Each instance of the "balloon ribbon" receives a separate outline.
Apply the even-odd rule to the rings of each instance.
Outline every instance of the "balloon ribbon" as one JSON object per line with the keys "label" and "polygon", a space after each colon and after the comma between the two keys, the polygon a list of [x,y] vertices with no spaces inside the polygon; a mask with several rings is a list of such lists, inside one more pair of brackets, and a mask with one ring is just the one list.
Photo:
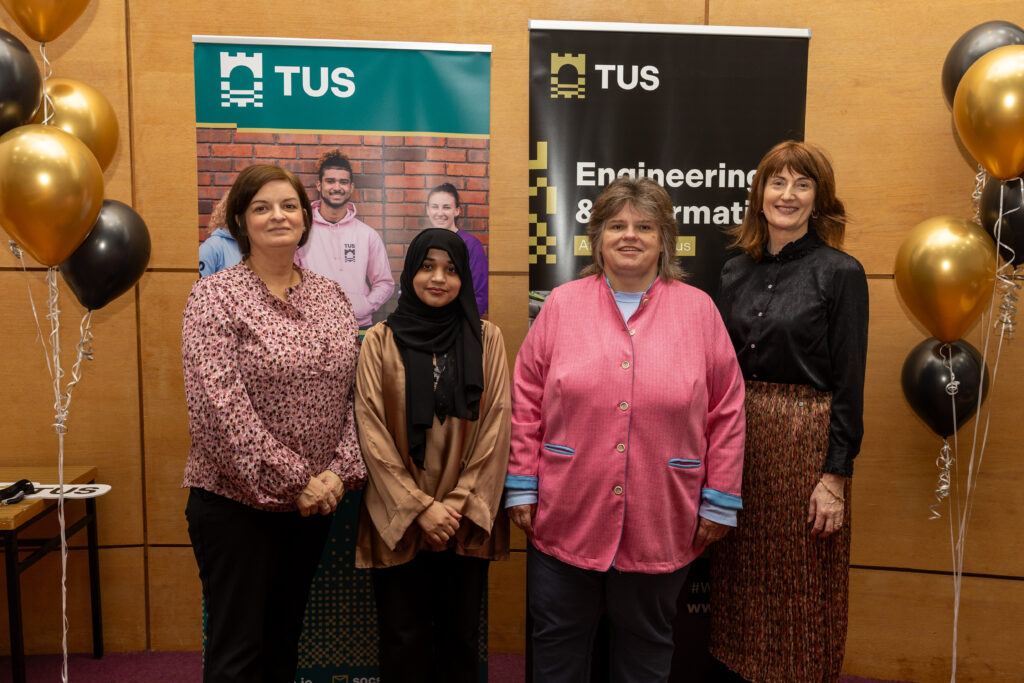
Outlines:
{"label": "balloon ribbon", "polygon": [[938,509],[945,498],[949,496],[951,477],[950,472],[952,461],[952,452],[949,443],[947,439],[943,439],[943,445],[936,461],[936,465],[939,469],[938,483],[934,493],[936,502],[930,505],[930,515],[929,519],[941,519],[942,515]]}

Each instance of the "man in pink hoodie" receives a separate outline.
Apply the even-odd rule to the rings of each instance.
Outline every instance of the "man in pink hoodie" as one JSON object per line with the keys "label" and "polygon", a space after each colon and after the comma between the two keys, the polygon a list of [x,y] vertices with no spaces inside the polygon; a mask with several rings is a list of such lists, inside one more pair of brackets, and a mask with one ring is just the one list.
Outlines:
{"label": "man in pink hoodie", "polygon": [[351,302],[360,329],[372,325],[372,316],[391,296],[394,290],[394,282],[384,243],[375,230],[356,218],[356,207],[350,201],[354,187],[350,162],[337,148],[326,152],[320,157],[316,187],[321,199],[312,202],[312,229],[307,243],[296,252],[295,264],[338,282]]}

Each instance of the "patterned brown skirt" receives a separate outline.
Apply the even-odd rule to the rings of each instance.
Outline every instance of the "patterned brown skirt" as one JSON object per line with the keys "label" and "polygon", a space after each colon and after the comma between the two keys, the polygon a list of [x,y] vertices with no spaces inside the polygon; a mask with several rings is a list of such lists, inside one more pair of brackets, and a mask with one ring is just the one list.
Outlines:
{"label": "patterned brown skirt", "polygon": [[807,386],[746,382],[746,408],[747,430],[742,492],[743,506],[736,529],[713,547],[711,653],[746,679],[757,683],[822,683],[838,681],[845,647],[848,614],[848,576],[850,541],[850,485],[846,484],[846,519],[840,531],[825,539],[811,536],[807,519],[810,496],[819,479],[829,443],[830,395]]}

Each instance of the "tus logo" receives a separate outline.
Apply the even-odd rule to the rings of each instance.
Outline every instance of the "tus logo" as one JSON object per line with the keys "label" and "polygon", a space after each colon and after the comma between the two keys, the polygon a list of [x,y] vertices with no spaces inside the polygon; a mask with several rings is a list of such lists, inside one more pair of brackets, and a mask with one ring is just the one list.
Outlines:
{"label": "tus logo", "polygon": [[561,98],[572,98],[585,99],[586,93],[586,54],[567,54],[551,53],[550,79],[551,87],[550,97],[554,99]]}
{"label": "tus logo", "polygon": [[[586,99],[586,54],[551,53],[550,79],[551,83],[551,99],[570,98]],[[659,69],[654,65],[594,64],[593,68],[599,76],[599,86],[601,90],[608,90],[616,87],[621,90],[633,90],[638,87],[647,91],[655,90],[660,86]]]}
{"label": "tus logo", "polygon": [[[257,52],[251,55],[241,52],[233,55],[227,52],[220,52],[221,99],[221,107],[235,106],[244,108],[251,104],[258,108],[263,106],[263,77],[262,54]],[[236,68],[247,69],[252,80],[252,88],[231,88],[231,74]],[[236,76],[236,83],[242,79]],[[248,80],[244,81],[248,86]]]}
{"label": "tus logo", "polygon": [[637,65],[595,64],[595,68],[601,75],[601,89],[606,90],[611,87],[611,73],[615,73],[615,82],[619,89],[626,90],[632,90],[638,86],[644,90],[649,91],[656,90],[660,84],[659,73],[657,67],[652,65],[641,66]]}

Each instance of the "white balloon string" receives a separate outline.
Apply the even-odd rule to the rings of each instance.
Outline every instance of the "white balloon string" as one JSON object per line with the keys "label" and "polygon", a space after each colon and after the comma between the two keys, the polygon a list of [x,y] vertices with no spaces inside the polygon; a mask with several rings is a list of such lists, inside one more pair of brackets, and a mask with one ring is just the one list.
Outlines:
{"label": "white balloon string", "polygon": [[[1004,212],[1005,182],[1000,190],[1000,210],[994,229],[994,235],[997,246],[994,266],[998,287],[994,289],[988,312],[982,318],[983,341],[981,366],[979,370],[979,384],[977,392],[976,417],[973,429],[972,444],[965,486],[965,496],[963,508],[958,514],[958,524],[953,545],[954,613],[951,681],[955,681],[957,658],[958,622],[967,529],[973,513],[975,495],[979,480],[991,422],[992,404],[982,409],[985,392],[987,362],[993,329],[1000,330],[992,370],[988,383],[990,390],[994,390],[1004,340],[1014,332],[1015,322],[1016,283],[1006,276],[1008,270],[1007,263],[1000,263],[1000,248],[1010,248],[1001,241],[1002,217],[1018,208]],[[993,319],[997,298],[1001,300],[998,319]],[[979,427],[984,417],[984,424],[979,448]],[[1012,255],[1009,262],[1012,269]]]}
{"label": "white balloon string", "polygon": [[66,419],[70,406],[72,391],[81,379],[81,365],[83,360],[93,360],[93,355],[91,325],[92,310],[88,310],[84,315],[80,324],[80,339],[76,347],[77,353],[75,362],[71,370],[71,378],[65,388],[63,399],[63,413]]}
{"label": "white balloon string", "polygon": [[45,339],[43,335],[32,292],[31,283],[23,256],[22,250],[13,240],[9,240],[9,246],[12,253],[20,262],[28,294],[31,309],[37,333],[37,338],[42,347],[44,360],[51,380],[53,376],[53,372]]}
{"label": "white balloon string", "polygon": [[983,166],[979,164],[975,180],[975,187],[972,193],[972,200],[974,211],[974,216],[973,220],[976,224],[981,222],[981,218],[980,203],[983,192],[984,185],[987,178],[987,174]]}
{"label": "white balloon string", "polygon": [[[947,439],[943,439],[943,444],[936,462],[939,472],[938,483],[934,493],[936,502],[929,506],[930,512],[929,519],[933,520],[942,518],[939,508],[945,498],[949,496],[950,490],[950,469],[952,461],[950,444]],[[949,519],[952,520],[952,514]]]}
{"label": "white balloon string", "polygon": [[66,566],[67,546],[64,512],[63,477],[63,436],[66,431],[63,403],[60,387],[63,371],[60,364],[59,309],[59,292],[57,278],[58,269],[52,266],[47,270],[48,300],[48,308],[47,317],[50,322],[50,346],[54,371],[52,377],[53,382],[55,421],[53,427],[58,436],[58,520],[60,529],[61,551],[61,608],[62,630],[62,681],[67,682],[67,590],[66,586],[67,570]]}
{"label": "white balloon string", "polygon": [[92,346],[91,319],[92,311],[87,311],[80,324],[80,339],[76,346],[76,359],[71,371],[71,378],[62,392],[60,384],[64,374],[60,365],[59,310],[57,275],[58,268],[50,267],[47,272],[48,296],[48,318],[51,324],[50,342],[52,353],[55,421],[53,427],[58,437],[58,515],[61,543],[61,571],[62,665],[62,682],[68,683],[68,649],[67,640],[69,625],[67,614],[67,543],[64,513],[64,435],[68,432],[67,419],[73,390],[81,378],[81,365],[83,360],[91,360],[93,355]]}
{"label": "white balloon string", "polygon": [[52,65],[46,55],[45,46],[45,42],[40,42],[40,53],[43,66],[42,71],[42,84],[44,112],[43,125],[50,125],[54,115],[53,108],[53,103],[51,98],[47,91],[46,84],[48,79],[52,77],[53,73]]}
{"label": "white balloon string", "polygon": [[[950,516],[950,543],[953,565],[954,595],[954,610],[952,644],[952,663],[951,682],[955,682],[955,674],[957,658],[958,622],[960,595],[960,569],[959,550],[961,546],[959,534],[954,532],[954,519],[960,520],[961,503],[958,472],[951,473],[947,470],[946,474],[952,481],[951,509]],[[949,380],[944,389],[950,399],[952,417],[953,443],[952,455],[947,464],[955,467],[958,461],[958,447],[956,405],[956,396],[959,391],[960,383],[957,379],[952,365],[952,346],[949,342],[941,344],[939,351],[942,362],[949,372]],[[944,438],[943,454],[948,456],[949,452],[948,440]]]}
{"label": "white balloon string", "polygon": [[[1015,292],[1020,286],[1014,279],[1014,265],[1015,251],[1012,246],[1002,241],[1002,229],[1005,216],[1022,209],[1020,205],[1008,209],[1004,206],[1006,195],[1006,183],[1001,183],[999,212],[993,232],[997,246],[997,251],[1006,257],[1002,262],[997,252],[996,272],[996,289],[1000,303],[995,325],[1001,329],[1001,336],[1011,337],[1015,331],[1016,323],[1016,303],[1018,299]],[[1016,178],[1018,185],[1018,193],[1024,201],[1024,179]]]}
{"label": "white balloon string", "polygon": [[[951,461],[952,467],[955,471],[958,461],[958,447],[956,405],[955,397],[959,390],[960,383],[957,379],[952,364],[952,345],[948,343],[942,343],[939,348],[939,353],[944,367],[949,371],[949,381],[944,388],[950,399],[953,433],[953,445]],[[950,474],[951,484],[950,495],[951,511],[951,517],[959,519],[961,502],[959,480],[955,474]]]}
{"label": "white balloon string", "polygon": [[64,490],[64,431],[58,431],[58,484],[59,488],[58,501],[58,518],[61,543],[61,578],[62,654],[63,654],[61,676],[62,683],[68,683],[68,640],[69,623],[67,615],[67,559],[68,553],[64,506],[65,501]]}
{"label": "white balloon string", "polygon": [[59,434],[66,430],[61,392],[60,388],[64,373],[60,363],[60,340],[59,333],[60,323],[59,319],[60,313],[58,297],[59,293],[57,278],[58,269],[52,266],[47,270],[48,298],[48,307],[47,318],[50,322],[50,350],[53,368],[52,379],[54,398],[55,421],[53,425],[54,430]]}

